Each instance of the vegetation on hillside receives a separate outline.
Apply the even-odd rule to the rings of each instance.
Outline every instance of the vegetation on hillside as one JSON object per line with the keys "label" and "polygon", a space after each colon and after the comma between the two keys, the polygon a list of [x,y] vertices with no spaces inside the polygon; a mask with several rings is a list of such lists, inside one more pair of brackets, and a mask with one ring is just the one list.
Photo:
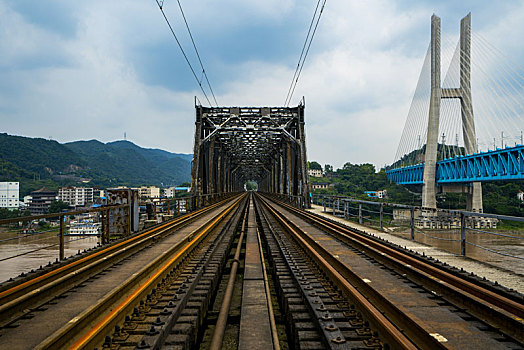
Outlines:
{"label": "vegetation on hillside", "polygon": [[[365,194],[365,191],[387,190],[388,197],[387,202],[411,205],[421,205],[421,186],[407,186],[394,184],[387,179],[387,175],[383,169],[377,172],[373,164],[356,164],[346,163],[343,167],[335,171],[328,165],[324,177],[320,178],[310,177],[311,184],[318,183],[328,183],[334,185],[329,188],[313,190],[313,193],[337,195],[343,195],[358,199],[373,200]],[[486,183],[482,184],[483,192],[483,202],[484,212],[517,216],[524,216],[524,204],[517,197],[518,190],[524,190],[524,181],[514,181],[502,183]],[[445,209],[466,209],[466,194],[445,193],[437,195],[437,207]]]}
{"label": "vegetation on hillside", "polygon": [[44,186],[56,190],[59,186],[80,185],[107,187],[124,185],[133,186],[149,185],[166,186],[176,185],[190,180],[190,167],[191,155],[178,154],[156,149],[145,149],[127,141],[119,141],[105,144],[96,140],[75,142],[64,144],[49,140],[8,135],[0,132],[0,181],[20,181],[20,196],[22,197]]}

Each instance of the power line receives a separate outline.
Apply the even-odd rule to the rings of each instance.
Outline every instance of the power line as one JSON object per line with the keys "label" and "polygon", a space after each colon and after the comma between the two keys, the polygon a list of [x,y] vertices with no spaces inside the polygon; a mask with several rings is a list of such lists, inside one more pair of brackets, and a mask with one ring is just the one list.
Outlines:
{"label": "power line", "polygon": [[201,79],[199,80],[186,54],[169,21],[163,9],[163,5],[164,1],[162,0],[155,0],[167,24],[170,29],[172,34],[178,45],[186,61],[189,66],[191,71],[199,86],[206,99],[210,106],[212,105],[201,83]]}
{"label": "power line", "polygon": [[[297,74],[295,79],[295,76],[293,81],[292,79],[291,85],[292,87],[291,92],[285,103],[286,108],[291,101],[293,95],[301,73],[306,59],[310,49],[315,34],[327,0],[323,0],[322,6],[318,15],[313,32],[311,35],[305,54],[303,55],[302,64],[299,58],[299,63],[296,68],[300,67]],[[313,24],[315,17],[317,12],[316,8],[312,21]],[[306,39],[306,43],[309,36],[309,30]],[[318,2],[317,7],[318,9]],[[311,29],[311,24],[310,27]],[[302,58],[302,53],[301,56]]]}
{"label": "power line", "polygon": [[180,0],[177,0],[179,7],[180,10],[182,15],[187,29],[190,37],[197,56],[199,62],[202,69],[202,72],[205,78],[216,105],[217,105],[218,108],[218,103],[210,83],[205,69],[204,68],[201,58],[198,51],[193,37],[187,21],[183,10],[181,5]]}
{"label": "power line", "polygon": [[284,104],[285,105],[287,105],[287,103],[293,84],[294,81],[298,72],[300,65],[309,37],[318,9],[321,0],[318,0],[317,3],[313,16],[310,23],[306,38],[303,45],[297,66],[294,73]]}

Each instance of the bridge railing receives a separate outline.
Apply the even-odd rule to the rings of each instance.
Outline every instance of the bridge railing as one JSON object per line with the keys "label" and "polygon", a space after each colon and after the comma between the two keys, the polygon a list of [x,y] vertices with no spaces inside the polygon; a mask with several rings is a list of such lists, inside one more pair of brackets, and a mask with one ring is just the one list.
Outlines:
{"label": "bridge railing", "polygon": [[[524,259],[523,254],[512,254],[501,252],[489,247],[489,239],[482,236],[491,237],[503,237],[517,243],[524,239],[524,217],[520,217],[456,210],[436,209],[385,202],[361,200],[343,196],[312,194],[312,203],[323,207],[323,211],[345,219],[356,222],[360,225],[367,226],[402,237],[432,245],[439,241],[439,247],[452,251],[458,251],[460,255],[466,256],[468,246],[477,248],[487,252],[519,259]],[[498,225],[507,228],[500,232],[495,232]]]}
{"label": "bridge railing", "polygon": [[[58,260],[65,260],[65,246],[73,242],[85,240],[91,243],[91,247],[88,243],[80,245],[85,248],[89,248],[108,243],[117,234],[121,236],[131,235],[130,208],[129,204],[121,204],[117,205],[109,205],[88,209],[10,218],[0,220],[0,244],[23,243],[11,249],[12,254],[8,255],[1,254],[0,262],[12,259],[45,250],[52,250],[58,248]],[[75,232],[71,228],[71,223],[76,223],[80,232]],[[85,215],[77,221],[71,220],[80,215]],[[23,245],[29,249],[19,249]],[[69,221],[69,229],[66,227]]]}
{"label": "bridge railing", "polygon": [[[128,236],[132,233],[156,224],[198,209],[192,204],[199,203],[209,205],[234,195],[234,193],[211,194],[197,197],[193,196],[178,198],[168,198],[152,203],[154,217],[146,215],[145,221],[137,219],[134,227],[135,217],[139,213],[133,209],[134,203],[106,205],[94,208],[36,215],[0,219],[0,243],[5,249],[7,245],[13,245],[6,249],[0,250],[0,262],[27,256],[33,257],[37,255],[51,257],[49,253],[41,254],[45,250],[57,250],[57,262],[66,259],[66,250],[74,252],[94,248],[98,246],[107,244],[116,239]],[[156,215],[158,213],[166,214],[161,217]]]}
{"label": "bridge railing", "polygon": [[277,193],[269,192],[265,192],[265,194],[276,199],[289,204],[296,207],[296,208],[303,209],[307,207],[308,205],[304,199],[304,197],[300,196],[290,195]]}
{"label": "bridge railing", "polygon": [[234,195],[236,193],[233,192],[229,193],[215,193],[198,196],[189,196],[174,198],[152,198],[145,202],[144,201],[139,204],[143,207],[146,207],[146,217],[143,221],[145,226],[149,226],[190,212],[202,207],[210,205]]}

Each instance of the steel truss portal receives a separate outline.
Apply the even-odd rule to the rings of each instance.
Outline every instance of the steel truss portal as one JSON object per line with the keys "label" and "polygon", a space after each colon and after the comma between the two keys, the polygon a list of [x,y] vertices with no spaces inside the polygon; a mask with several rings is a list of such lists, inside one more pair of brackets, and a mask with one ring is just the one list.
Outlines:
{"label": "steel truss portal", "polygon": [[197,196],[202,196],[242,190],[245,183],[249,180],[258,182],[259,190],[293,196],[302,197],[302,203],[309,207],[309,193],[304,125],[304,102],[296,107],[204,107],[196,104],[196,123],[192,169],[192,193]]}

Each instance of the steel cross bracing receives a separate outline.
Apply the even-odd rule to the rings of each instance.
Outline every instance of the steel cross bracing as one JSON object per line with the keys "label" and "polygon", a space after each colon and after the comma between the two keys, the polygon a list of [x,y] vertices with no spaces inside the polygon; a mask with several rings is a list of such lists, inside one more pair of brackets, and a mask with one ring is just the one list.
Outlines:
{"label": "steel cross bracing", "polygon": [[306,200],[308,195],[307,163],[304,128],[304,103],[296,107],[210,107],[196,106],[196,122],[194,155],[192,167],[192,189],[195,194],[202,195],[242,190],[246,181],[251,180],[258,182],[260,190],[302,197]]}
{"label": "steel cross bracing", "polygon": [[[436,163],[436,177],[435,181],[439,185],[450,183],[484,182],[497,181],[520,180],[524,179],[524,145],[516,145],[518,146],[499,149],[492,151],[479,153],[442,160]],[[388,178],[398,184],[423,184],[424,163],[411,166],[388,170],[387,172]]]}

